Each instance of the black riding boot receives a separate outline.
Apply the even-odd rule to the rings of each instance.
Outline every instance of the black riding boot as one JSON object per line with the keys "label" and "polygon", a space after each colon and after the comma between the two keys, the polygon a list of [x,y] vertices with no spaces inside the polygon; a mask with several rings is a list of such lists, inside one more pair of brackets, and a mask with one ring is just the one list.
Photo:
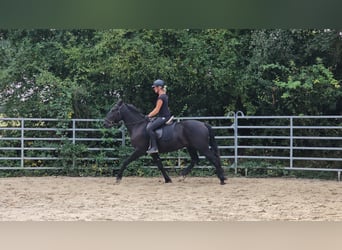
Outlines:
{"label": "black riding boot", "polygon": [[155,132],[151,133],[150,134],[150,146],[147,152],[149,154],[158,153],[158,149],[157,145],[156,136]]}

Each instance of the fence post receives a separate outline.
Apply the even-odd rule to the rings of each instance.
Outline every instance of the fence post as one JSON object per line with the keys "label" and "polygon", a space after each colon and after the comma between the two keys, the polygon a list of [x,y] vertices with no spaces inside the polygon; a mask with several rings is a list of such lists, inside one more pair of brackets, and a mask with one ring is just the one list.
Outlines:
{"label": "fence post", "polygon": [[72,119],[72,135],[73,135],[72,139],[72,143],[75,144],[76,140],[76,130],[75,126],[76,128],[76,123],[75,119]]}
{"label": "fence post", "polygon": [[126,140],[125,133],[126,129],[124,125],[122,125],[119,130],[121,131],[122,141],[122,146],[125,146],[126,144]]}
{"label": "fence post", "polygon": [[24,143],[25,145],[24,141],[25,143],[24,136],[24,126],[25,128],[24,122],[24,118],[22,118],[21,121],[21,167],[24,168],[24,148],[25,146]]}
{"label": "fence post", "polygon": [[293,166],[293,118],[291,115],[290,120],[290,168],[294,167]]}
{"label": "fence post", "polygon": [[232,117],[234,120],[232,127],[233,127],[234,131],[234,162],[235,174],[237,174],[238,158],[238,119],[239,113],[243,118],[244,114],[242,111],[238,111],[236,112],[230,111],[227,116],[228,118]]}
{"label": "fence post", "polygon": [[[72,142],[74,146],[76,143],[76,123],[75,119],[72,119]],[[76,160],[74,156],[73,158],[73,169],[75,169],[76,164]]]}
{"label": "fence post", "polygon": [[234,162],[235,174],[237,174],[238,158],[238,118],[235,112],[234,114]]}
{"label": "fence post", "polygon": [[[181,166],[180,152],[178,149],[177,154],[177,163],[179,170]],[[180,122],[180,120],[181,119],[177,118],[177,122]]]}

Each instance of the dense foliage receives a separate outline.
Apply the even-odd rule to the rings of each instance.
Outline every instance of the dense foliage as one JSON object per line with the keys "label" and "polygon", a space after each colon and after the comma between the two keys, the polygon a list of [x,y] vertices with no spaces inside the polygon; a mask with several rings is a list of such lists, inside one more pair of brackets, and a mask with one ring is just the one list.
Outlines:
{"label": "dense foliage", "polygon": [[155,97],[149,85],[157,78],[164,79],[168,84],[171,111],[177,116],[224,115],[231,111],[240,110],[249,115],[301,115],[341,114],[342,106],[342,92],[341,88],[342,70],[342,36],[340,30],[238,30],[216,29],[194,30],[119,30],[70,30],[36,29],[34,30],[0,30],[0,91],[2,111],[6,116],[17,117],[102,118],[118,96],[140,108],[144,112],[148,112],[154,105]]}

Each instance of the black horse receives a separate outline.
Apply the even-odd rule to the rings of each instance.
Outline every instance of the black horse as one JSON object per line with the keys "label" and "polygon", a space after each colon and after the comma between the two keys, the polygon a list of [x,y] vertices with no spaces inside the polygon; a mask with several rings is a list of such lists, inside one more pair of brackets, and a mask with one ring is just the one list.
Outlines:
{"label": "black horse", "polygon": [[[173,125],[166,125],[173,127],[172,136],[167,140],[158,140],[158,145],[159,153],[171,152],[186,147],[191,157],[191,164],[180,173],[185,177],[199,160],[197,151],[204,156],[215,166],[217,175],[222,185],[225,184],[225,180],[224,171],[221,165],[218,149],[211,126],[202,122],[194,120],[187,120],[178,122]],[[131,143],[135,150],[122,164],[117,175],[117,182],[120,182],[124,171],[128,164],[142,156],[145,155],[149,145],[149,138],[146,129],[148,120],[137,108],[130,104],[126,104],[121,99],[108,113],[104,121],[104,125],[107,129],[122,120],[127,128],[131,139]],[[152,154],[151,155],[154,161],[162,173],[166,183],[172,182],[164,168],[158,153]]]}

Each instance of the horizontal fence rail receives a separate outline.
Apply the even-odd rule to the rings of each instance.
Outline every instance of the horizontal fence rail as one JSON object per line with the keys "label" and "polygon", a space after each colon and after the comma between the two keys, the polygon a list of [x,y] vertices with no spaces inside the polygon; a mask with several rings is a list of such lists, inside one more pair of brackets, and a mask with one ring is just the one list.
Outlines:
{"label": "horizontal fence rail", "polygon": [[[228,116],[192,117],[177,117],[177,121],[192,119],[203,121],[211,125],[214,130],[224,168],[234,168],[236,173],[239,168],[247,169],[264,167],[270,169],[322,171],[337,171],[339,181],[342,168],[342,116],[245,116],[240,111],[235,113],[231,112]],[[119,149],[125,145],[129,145],[129,137],[124,127],[109,129],[103,128],[103,119],[76,119],[66,120],[35,118],[0,118],[0,170],[45,169],[59,169],[71,166],[80,168],[88,164],[101,164],[109,168],[117,166],[126,155]],[[182,150],[178,152],[163,155],[164,160],[175,161],[166,167],[175,168],[183,168],[187,163],[190,157]],[[197,168],[210,168],[204,160]],[[150,163],[146,163],[145,167],[152,167]]]}

